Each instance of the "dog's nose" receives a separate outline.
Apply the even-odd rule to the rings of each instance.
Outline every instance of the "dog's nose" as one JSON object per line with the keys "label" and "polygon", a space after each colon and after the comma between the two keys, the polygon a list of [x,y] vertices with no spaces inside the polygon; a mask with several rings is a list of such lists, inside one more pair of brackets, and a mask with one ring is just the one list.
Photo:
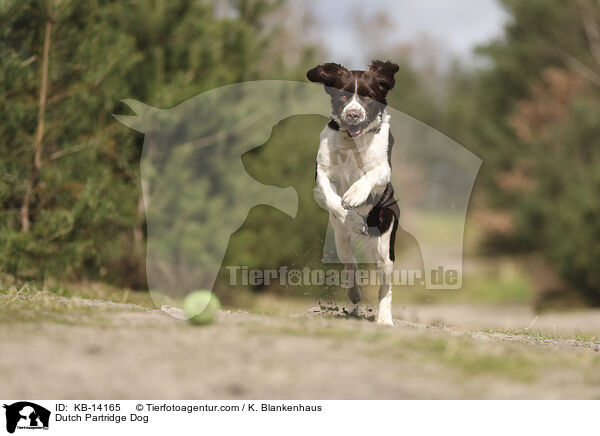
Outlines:
{"label": "dog's nose", "polygon": [[346,113],[346,117],[347,121],[354,123],[359,121],[361,116],[360,111],[350,110]]}

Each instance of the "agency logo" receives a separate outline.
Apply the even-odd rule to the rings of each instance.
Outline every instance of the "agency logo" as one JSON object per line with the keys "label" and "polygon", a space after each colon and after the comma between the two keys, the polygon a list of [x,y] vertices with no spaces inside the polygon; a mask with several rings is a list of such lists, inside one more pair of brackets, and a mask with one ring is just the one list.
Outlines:
{"label": "agency logo", "polygon": [[21,401],[8,405],[2,405],[6,410],[6,429],[10,434],[14,433],[16,429],[41,429],[48,430],[49,422],[51,412],[45,408],[34,403],[25,401]]}

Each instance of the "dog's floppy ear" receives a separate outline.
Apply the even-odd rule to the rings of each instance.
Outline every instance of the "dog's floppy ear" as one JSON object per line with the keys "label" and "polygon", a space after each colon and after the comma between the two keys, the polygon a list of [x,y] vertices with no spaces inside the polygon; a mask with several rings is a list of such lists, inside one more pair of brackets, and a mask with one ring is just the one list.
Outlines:
{"label": "dog's floppy ear", "polygon": [[322,83],[326,86],[331,87],[335,84],[339,76],[349,71],[346,68],[339,64],[333,63],[325,63],[317,66],[308,71],[306,75],[309,80],[313,82],[317,82]]}
{"label": "dog's floppy ear", "polygon": [[377,60],[373,60],[370,66],[370,70],[375,74],[377,82],[386,92],[393,88],[395,82],[394,75],[399,69],[398,65],[389,61],[384,62]]}

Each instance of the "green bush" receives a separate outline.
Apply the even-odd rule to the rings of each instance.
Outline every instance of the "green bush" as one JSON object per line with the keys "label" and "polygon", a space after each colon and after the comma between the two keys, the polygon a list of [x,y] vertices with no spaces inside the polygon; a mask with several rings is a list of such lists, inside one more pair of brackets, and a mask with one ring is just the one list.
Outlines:
{"label": "green bush", "polygon": [[534,243],[555,266],[569,285],[578,290],[593,304],[600,304],[600,120],[600,97],[576,99],[570,107],[568,118],[564,122],[553,125],[545,138],[531,144],[534,159],[535,189],[521,198],[515,207],[520,232]]}

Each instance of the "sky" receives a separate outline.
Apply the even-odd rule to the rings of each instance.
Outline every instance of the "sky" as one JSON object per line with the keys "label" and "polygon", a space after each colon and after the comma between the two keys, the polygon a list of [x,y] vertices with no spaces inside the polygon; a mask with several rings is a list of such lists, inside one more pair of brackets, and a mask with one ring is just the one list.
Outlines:
{"label": "sky", "polygon": [[417,41],[426,35],[448,55],[460,57],[469,60],[473,47],[501,35],[503,26],[506,20],[506,15],[496,0],[368,0],[307,0],[296,0],[315,17],[317,24],[311,34],[317,32],[312,36],[323,44],[332,61],[340,62],[351,68],[362,68],[368,60],[367,47],[361,41],[361,34],[352,24],[352,13],[358,10],[366,16],[371,15],[378,11],[384,10],[391,25],[390,40],[401,42]]}

